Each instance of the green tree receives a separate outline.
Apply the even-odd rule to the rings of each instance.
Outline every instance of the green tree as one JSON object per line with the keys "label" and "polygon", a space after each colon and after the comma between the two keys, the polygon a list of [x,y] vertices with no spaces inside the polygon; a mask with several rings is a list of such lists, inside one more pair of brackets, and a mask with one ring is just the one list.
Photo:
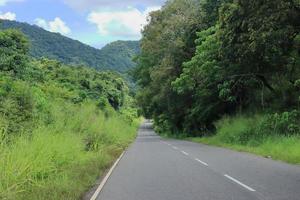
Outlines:
{"label": "green tree", "polygon": [[[219,33],[221,44],[221,50],[222,60],[226,60],[227,64],[225,77],[233,82],[235,87],[230,87],[234,89],[239,88],[240,93],[235,95],[245,99],[242,103],[244,107],[250,104],[261,104],[262,107],[269,105],[273,102],[272,99],[280,99],[277,103],[280,101],[283,107],[287,104],[295,105],[295,99],[289,97],[294,89],[293,84],[299,74],[299,63],[294,62],[295,58],[291,58],[291,54],[295,49],[294,41],[299,32],[300,22],[299,1],[287,0],[259,0],[255,1],[237,0],[223,6],[220,12],[220,29]],[[252,95],[259,94],[256,99]]]}
{"label": "green tree", "polygon": [[255,1],[241,0],[220,0],[178,1],[174,0],[166,3],[162,10],[151,14],[150,23],[145,28],[143,34],[141,55],[137,58],[138,66],[135,71],[135,77],[140,87],[137,98],[140,106],[147,117],[153,117],[161,131],[182,132],[195,135],[205,133],[209,130],[214,130],[214,122],[224,115],[240,112],[274,111],[289,110],[299,106],[299,81],[300,73],[299,56],[300,50],[299,46],[300,10],[299,0],[259,0]]}
{"label": "green tree", "polygon": [[194,53],[195,49],[194,41],[196,38],[196,32],[200,30],[202,25],[198,23],[201,19],[201,14],[198,0],[189,0],[185,1],[177,0],[172,1],[168,1],[164,7],[159,11],[153,12],[150,17],[150,23],[144,29],[143,34],[143,38],[141,42],[141,55],[137,58],[138,66],[135,72],[135,76],[141,88],[138,98],[141,106],[145,115],[149,117],[154,117],[156,123],[160,123],[165,130],[172,129],[173,132],[182,129],[181,123],[185,114],[184,106],[189,104],[189,97],[179,95],[170,87],[172,82],[179,76],[182,70],[182,63],[190,59]]}
{"label": "green tree", "polygon": [[27,65],[28,61],[28,57],[29,45],[27,40],[24,35],[20,32],[16,30],[6,30],[4,31],[0,31],[0,71],[8,71],[13,73],[19,75],[23,73]]}

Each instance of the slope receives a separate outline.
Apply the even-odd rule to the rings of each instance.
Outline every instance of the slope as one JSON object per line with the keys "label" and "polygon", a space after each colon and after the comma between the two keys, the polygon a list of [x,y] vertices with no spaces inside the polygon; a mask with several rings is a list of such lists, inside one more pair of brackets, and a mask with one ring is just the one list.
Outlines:
{"label": "slope", "polygon": [[64,36],[58,33],[53,33],[45,30],[35,25],[13,21],[1,20],[0,27],[2,29],[15,28],[21,30],[28,38],[31,42],[30,55],[36,58],[44,57],[58,60],[66,64],[90,66],[99,70],[111,70],[123,73],[135,66],[135,63],[131,60],[139,51],[139,41],[119,41],[109,44],[100,50]]}

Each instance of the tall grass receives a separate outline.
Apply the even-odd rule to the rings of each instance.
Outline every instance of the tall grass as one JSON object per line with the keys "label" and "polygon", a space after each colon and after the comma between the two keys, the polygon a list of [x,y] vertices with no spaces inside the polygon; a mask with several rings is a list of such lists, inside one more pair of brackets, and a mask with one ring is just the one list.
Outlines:
{"label": "tall grass", "polygon": [[[60,102],[52,104],[53,122],[48,125],[42,125],[36,128],[29,134],[24,134],[20,136],[14,136],[10,138],[1,137],[0,146],[0,199],[29,200],[41,199],[54,200],[62,199],[66,200],[77,199],[88,189],[121,151],[134,139],[138,125],[138,120],[129,123],[120,115],[111,109],[103,111],[96,108],[93,103],[85,103],[81,106]],[[5,132],[5,122],[1,122],[2,126],[2,133]]]}
{"label": "tall grass", "polygon": [[[211,137],[195,138],[188,138],[192,141],[232,148],[236,150],[252,152],[257,154],[275,159],[284,161],[295,164],[300,164],[300,133],[295,133],[295,125],[291,126],[293,120],[283,115],[282,115],[286,122],[286,129],[284,129],[284,123],[279,123],[278,116],[275,121],[275,122],[265,115],[247,116],[242,116],[226,117],[216,123],[217,129],[217,134]],[[293,127],[293,129],[289,129],[289,127]],[[287,134],[292,133],[294,134]]]}

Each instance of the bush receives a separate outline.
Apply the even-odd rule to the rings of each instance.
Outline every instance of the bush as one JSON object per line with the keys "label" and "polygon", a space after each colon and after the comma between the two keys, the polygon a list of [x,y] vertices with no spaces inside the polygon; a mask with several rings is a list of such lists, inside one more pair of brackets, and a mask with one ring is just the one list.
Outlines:
{"label": "bush", "polygon": [[288,136],[300,134],[300,112],[296,110],[289,112],[278,113],[272,114],[267,115],[259,125],[259,129],[261,132],[265,132],[269,135],[275,135],[273,134],[279,135],[283,135]]}
{"label": "bush", "polygon": [[33,122],[35,118],[36,111],[36,107],[35,98],[32,89],[26,82],[22,81],[14,80],[8,78],[0,80],[2,83],[0,86],[0,115],[7,120],[8,124],[7,131],[8,134],[15,133],[19,133],[26,130],[29,131],[34,124]]}
{"label": "bush", "polygon": [[244,116],[226,117],[216,123],[217,129],[217,137],[222,141],[226,143],[235,144],[240,144],[244,145],[247,144],[251,146],[255,146],[260,144],[268,138],[271,137],[300,135],[300,115],[299,111],[293,110],[295,111],[279,113],[262,115],[250,116]]}
{"label": "bush", "polygon": [[216,123],[217,131],[217,137],[222,141],[226,143],[246,144],[252,139],[258,139],[260,138],[256,138],[256,135],[254,129],[256,129],[252,126],[254,122],[255,123],[256,119],[252,118],[248,118],[243,116],[237,116],[233,118],[231,117],[226,117]]}

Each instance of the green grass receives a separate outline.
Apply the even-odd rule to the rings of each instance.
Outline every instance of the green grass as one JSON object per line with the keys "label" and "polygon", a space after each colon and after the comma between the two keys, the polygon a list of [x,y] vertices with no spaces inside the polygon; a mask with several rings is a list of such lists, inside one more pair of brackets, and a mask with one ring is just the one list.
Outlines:
{"label": "green grass", "polygon": [[261,144],[257,146],[253,146],[236,144],[232,144],[221,141],[217,136],[212,137],[208,137],[198,138],[197,137],[191,138],[186,139],[195,142],[218,146],[228,148],[239,151],[253,153],[262,156],[267,157],[271,156],[272,159],[284,161],[288,163],[295,164],[300,164],[300,137],[271,137],[267,139]]}
{"label": "green grass", "polygon": [[279,134],[272,130],[274,129],[268,130],[265,124],[266,123],[264,115],[258,115],[254,116],[237,116],[229,118],[227,117],[217,122],[217,134],[213,136],[207,137],[201,137],[185,138],[195,142],[224,147],[229,148],[235,150],[248,152],[267,157],[271,157],[272,159],[279,160],[294,164],[300,164],[300,136],[296,134],[288,136],[285,133]]}
{"label": "green grass", "polygon": [[[103,171],[107,169],[118,155],[132,142],[135,137],[139,121],[137,120],[130,123],[119,114],[112,110],[100,111],[91,103],[86,103],[80,106],[60,102],[57,106],[52,107],[55,121],[50,125],[40,126],[36,128],[29,134],[7,138],[2,137],[0,141],[0,199],[12,200],[55,200],[62,199],[66,200],[79,199],[95,182],[98,177],[102,175]],[[3,128],[1,132],[6,132]]]}

